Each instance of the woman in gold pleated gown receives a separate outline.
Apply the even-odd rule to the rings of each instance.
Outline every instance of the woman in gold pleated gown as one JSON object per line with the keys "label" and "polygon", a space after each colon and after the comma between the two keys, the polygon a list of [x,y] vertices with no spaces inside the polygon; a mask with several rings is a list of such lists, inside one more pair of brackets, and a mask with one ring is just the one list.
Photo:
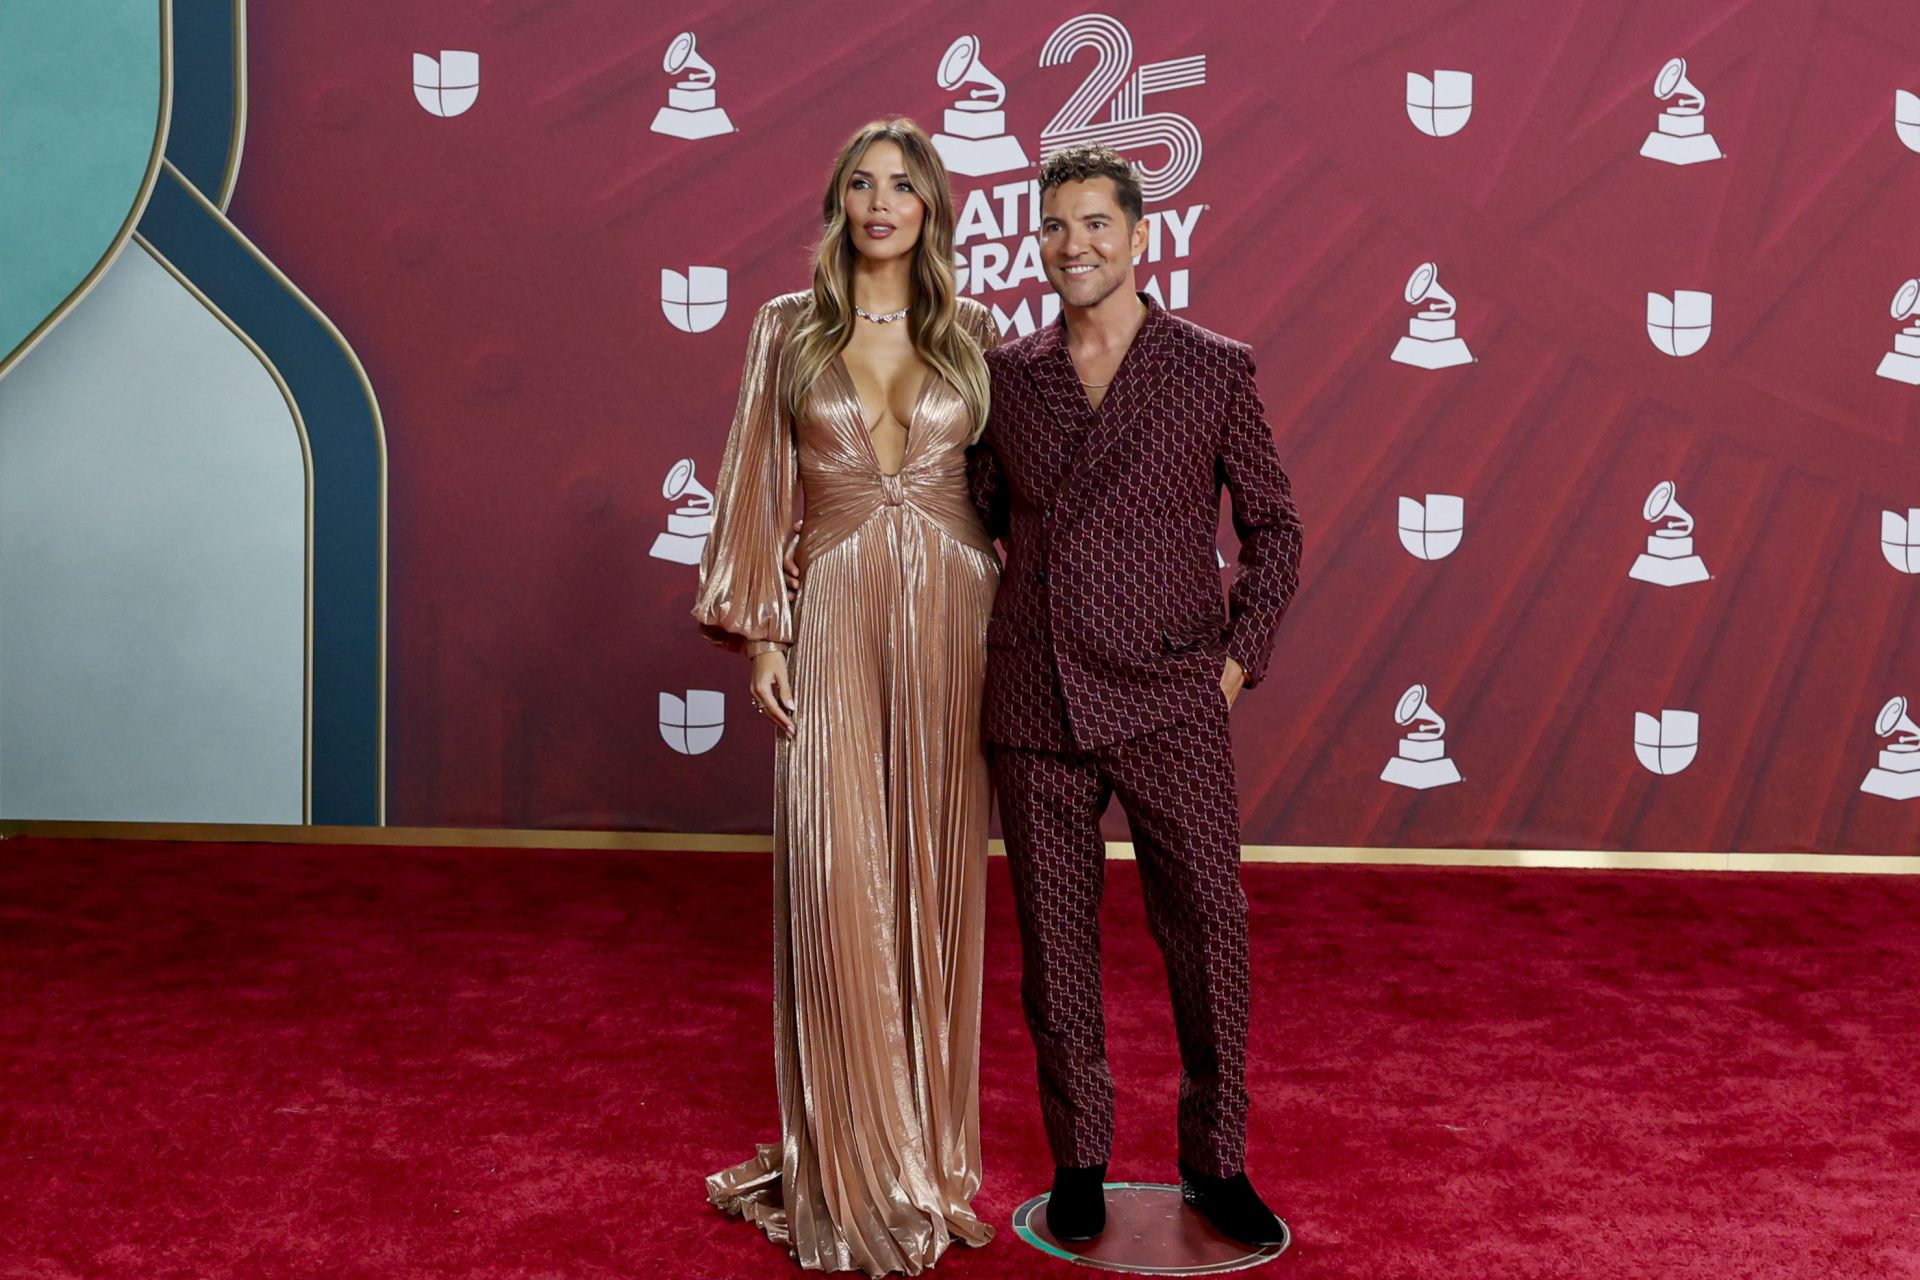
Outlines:
{"label": "woman in gold pleated gown", "polygon": [[[945,171],[930,141],[910,120],[870,123],[842,148],[827,192],[812,289],[764,304],[753,325],[737,408],[718,481],[694,614],[708,638],[751,656],[753,701],[777,732],[774,798],[774,1032],[781,1140],[706,1181],[712,1203],[752,1220],[808,1269],[920,1273],[955,1242],[982,1246],[993,1234],[970,1207],[979,1186],[978,1051],[989,781],[979,728],[986,629],[999,565],[968,495],[963,454],[984,423],[989,389],[982,353],[998,331],[980,304],[957,298],[952,259],[954,213]],[[782,543],[795,516],[795,484],[804,495],[801,592],[790,602],[782,577]]]}

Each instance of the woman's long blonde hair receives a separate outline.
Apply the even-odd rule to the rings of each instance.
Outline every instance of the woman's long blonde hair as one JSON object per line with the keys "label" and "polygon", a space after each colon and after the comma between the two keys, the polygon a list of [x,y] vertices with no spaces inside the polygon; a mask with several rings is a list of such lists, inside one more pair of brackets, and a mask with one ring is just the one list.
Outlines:
{"label": "woman's long blonde hair", "polygon": [[913,346],[922,359],[961,394],[973,422],[972,439],[977,439],[986,421],[990,395],[989,377],[980,347],[958,319],[956,278],[953,263],[955,215],[947,172],[929,138],[912,120],[903,117],[872,121],[855,132],[840,151],[823,199],[824,231],[815,254],[811,306],[788,338],[784,398],[790,412],[798,417],[805,394],[851,337],[854,320],[852,281],[856,254],[844,208],[849,175],[873,143],[890,140],[900,147],[914,195],[923,202],[926,212],[913,256],[909,327]]}

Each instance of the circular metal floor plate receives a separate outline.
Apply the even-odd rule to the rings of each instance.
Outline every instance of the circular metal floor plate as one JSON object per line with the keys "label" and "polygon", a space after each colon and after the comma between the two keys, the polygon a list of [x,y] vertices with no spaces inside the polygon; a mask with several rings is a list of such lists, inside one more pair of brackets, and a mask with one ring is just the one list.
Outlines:
{"label": "circular metal floor plate", "polygon": [[1107,1225],[1099,1238],[1074,1244],[1055,1240],[1047,1229],[1045,1214],[1046,1193],[1031,1199],[1016,1210],[1011,1221],[1017,1236],[1039,1250],[1078,1264],[1111,1271],[1147,1275],[1182,1276],[1214,1274],[1253,1268],[1278,1258],[1291,1243],[1256,1250],[1222,1235],[1204,1217],[1185,1206],[1177,1185],[1127,1182],[1105,1184]]}

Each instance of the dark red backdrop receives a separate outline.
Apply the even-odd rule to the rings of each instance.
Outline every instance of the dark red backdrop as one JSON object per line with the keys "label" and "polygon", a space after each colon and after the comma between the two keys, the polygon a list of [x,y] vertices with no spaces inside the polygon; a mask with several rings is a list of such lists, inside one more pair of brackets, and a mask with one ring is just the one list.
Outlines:
{"label": "dark red backdrop", "polygon": [[[1207,82],[1147,97],[1144,108],[1189,116],[1205,145],[1197,176],[1163,205],[1193,222],[1190,254],[1142,268],[1189,271],[1187,317],[1249,341],[1308,531],[1303,590],[1281,636],[1274,678],[1235,713],[1249,842],[1905,852],[1920,846],[1920,807],[1858,794],[1877,747],[1872,716],[1889,695],[1920,696],[1915,579],[1892,570],[1877,549],[1879,511],[1920,505],[1915,390],[1872,374],[1893,333],[1886,302],[1920,263],[1913,218],[1920,168],[1891,125],[1893,89],[1920,86],[1920,24],[1895,3],[1320,3],[1110,4],[1142,64],[1204,53]],[[752,1],[639,6],[607,0],[340,0],[251,12],[249,124],[235,219],[341,326],[366,364],[386,417],[390,455],[390,823],[763,831],[768,824],[770,745],[743,703],[744,666],[700,642],[686,618],[695,571],[648,555],[668,515],[660,481],[683,455],[713,481],[753,307],[802,283],[823,172],[843,135],[869,115],[900,111],[935,129],[953,97],[934,82],[941,52],[968,33],[1006,85],[1009,126],[1028,151],[1093,63],[1039,67],[1047,35],[1084,9],[1021,2],[898,6]],[[1435,259],[1478,363],[1433,373],[1391,363],[1409,271]],[[1650,82],[1672,55],[1686,55],[1726,160],[1682,169],[1637,156],[1658,109]],[[1377,780],[1397,738],[1394,701],[1415,680],[1429,684],[1465,783],[1416,795]],[[1647,532],[1641,501],[1657,480],[1676,480],[1713,581],[1664,590],[1626,577]],[[736,132],[693,142],[649,132],[671,82],[659,62],[676,32],[694,30]],[[1466,540],[1449,559],[1421,563],[1398,545],[1395,501],[1432,492],[1466,497]],[[1704,352],[1679,361],[1656,352],[1643,328],[1646,292],[1711,291],[1715,328]],[[729,310],[711,333],[679,333],[661,312],[659,271],[699,263],[730,272]],[[1475,112],[1458,137],[1424,137],[1402,107],[1407,71],[1473,73]],[[451,120],[421,111],[408,84],[412,53],[479,52],[479,102]],[[1701,752],[1687,771],[1661,779],[1634,760],[1633,712],[1699,711]],[[723,690],[731,716],[718,747],[681,756],[657,729],[659,693]],[[1043,283],[986,297],[1038,305]],[[1011,179],[956,179],[963,195]]]}

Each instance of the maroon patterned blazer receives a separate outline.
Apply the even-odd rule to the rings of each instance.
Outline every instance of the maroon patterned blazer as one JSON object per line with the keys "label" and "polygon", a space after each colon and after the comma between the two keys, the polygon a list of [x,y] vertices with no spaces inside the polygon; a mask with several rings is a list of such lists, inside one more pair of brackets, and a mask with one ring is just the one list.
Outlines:
{"label": "maroon patterned blazer", "polygon": [[[1207,712],[1229,654],[1242,664],[1251,687],[1264,677],[1279,623],[1296,588],[1302,531],[1256,388],[1250,348],[1173,316],[1144,294],[1149,311],[1096,413],[1081,389],[1060,322],[988,353],[993,399],[987,430],[968,458],[972,495],[990,532],[1003,542],[1007,561],[989,625],[984,720],[988,742],[1054,752],[1103,746]],[[1228,491],[1241,548],[1237,575],[1224,603],[1215,545],[1222,485]]]}

